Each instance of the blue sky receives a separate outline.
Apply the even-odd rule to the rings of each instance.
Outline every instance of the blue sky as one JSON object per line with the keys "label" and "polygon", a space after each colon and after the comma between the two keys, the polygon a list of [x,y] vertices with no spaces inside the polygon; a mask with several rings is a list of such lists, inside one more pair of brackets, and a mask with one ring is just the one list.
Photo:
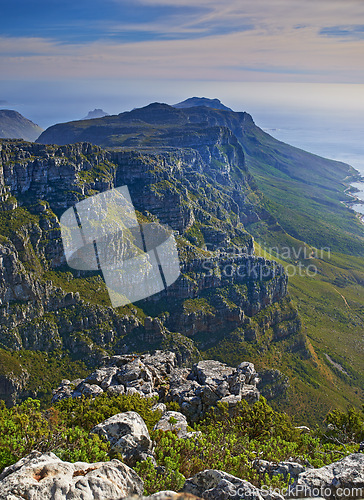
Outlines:
{"label": "blue sky", "polygon": [[[233,87],[237,93],[247,92],[248,101],[255,100],[250,83],[265,84],[264,102],[282,101],[287,84],[318,84],[317,93],[311,95],[318,106],[324,83],[334,102],[345,102],[345,107],[356,106],[359,101],[349,100],[343,87],[336,84],[364,85],[364,2],[360,0],[224,0],[96,0],[16,0],[9,2],[1,0],[0,53],[0,105],[18,109],[45,126],[53,122],[82,117],[90,108],[107,106],[109,112],[117,112],[155,100],[162,100],[172,103],[193,95],[234,98]],[[280,88],[276,85],[273,94],[270,83],[281,84]]]}

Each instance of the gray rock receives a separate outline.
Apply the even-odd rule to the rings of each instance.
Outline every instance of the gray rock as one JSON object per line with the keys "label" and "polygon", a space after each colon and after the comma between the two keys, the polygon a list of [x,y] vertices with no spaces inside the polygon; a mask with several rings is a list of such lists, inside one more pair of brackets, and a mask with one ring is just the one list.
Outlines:
{"label": "gray rock", "polygon": [[171,373],[173,369],[177,368],[177,363],[176,354],[172,352],[168,351],[163,351],[159,350],[152,354],[147,354],[143,356],[143,361],[149,368],[151,370],[158,373],[163,377],[167,377]]}
{"label": "gray rock", "polygon": [[178,500],[201,500],[200,498],[195,496],[188,493],[178,493],[171,491],[163,491],[156,493],[144,498],[145,498],[145,500]]}
{"label": "gray rock", "polygon": [[117,371],[118,371],[117,367],[107,367],[101,368],[96,370],[92,373],[85,379],[85,383],[92,385],[94,384],[99,386],[103,389],[107,389],[112,383],[114,375],[116,375]]}
{"label": "gray rock", "polygon": [[270,500],[283,500],[283,497],[274,493],[270,494],[255,487],[249,482],[236,477],[222,471],[207,469],[197,474],[191,478],[187,479],[182,489],[185,492],[190,493],[208,500],[263,500],[264,498]]}
{"label": "gray rock", "polygon": [[78,392],[83,395],[85,396],[89,396],[94,397],[103,393],[103,389],[97,385],[96,384],[92,384],[92,385],[85,382],[82,382],[75,390],[76,394]]}
{"label": "gray rock", "polygon": [[188,493],[177,493],[173,491],[162,491],[158,492],[146,497],[145,496],[141,497],[131,496],[133,497],[128,497],[122,500],[179,500],[203,500],[199,497],[197,497]]}
{"label": "gray rock", "polygon": [[173,431],[177,432],[177,436],[181,438],[186,437],[188,430],[187,431],[188,424],[186,418],[182,413],[173,411],[166,411],[157,423],[154,428],[154,430]]}
{"label": "gray rock", "polygon": [[165,404],[163,403],[156,403],[156,404],[152,406],[151,411],[160,411],[163,415],[167,410],[167,408]]}
{"label": "gray rock", "polygon": [[243,363],[239,364],[236,370],[239,374],[240,373],[245,376],[245,383],[248,384],[253,385],[255,386],[259,381],[258,375],[256,371],[255,370],[254,364],[249,362],[241,362]]}
{"label": "gray rock", "polygon": [[291,495],[300,498],[311,496],[317,496],[321,495],[325,498],[343,498],[347,499],[356,498],[362,498],[364,495],[364,455],[360,453],[356,453],[348,456],[336,462],[318,469],[310,469],[300,474],[297,479],[292,488]]}
{"label": "gray rock", "polygon": [[286,479],[289,473],[291,480],[296,480],[299,474],[306,471],[307,467],[295,462],[282,462],[276,463],[263,460],[257,460],[254,465],[257,470],[262,474],[266,473],[272,476],[282,475]]}
{"label": "gray rock", "polygon": [[238,403],[242,400],[241,396],[231,395],[230,395],[223,398],[221,398],[220,402],[223,403],[227,403],[229,407],[229,409],[231,409],[235,408]]}
{"label": "gray rock", "polygon": [[224,381],[233,373],[234,369],[221,362],[213,360],[204,360],[194,365],[191,374],[191,378],[195,379],[199,384],[204,385],[210,385],[217,386]]}
{"label": "gray rock", "polygon": [[107,388],[107,393],[111,394],[112,395],[121,395],[125,393],[125,389],[123,385],[112,385]]}
{"label": "gray rock", "polygon": [[244,385],[244,386],[241,391],[241,398],[248,402],[248,403],[252,404],[259,400],[260,394],[258,389],[253,385]]}
{"label": "gray rock", "polygon": [[65,498],[69,500],[115,500],[131,495],[141,495],[143,491],[143,482],[133,470],[118,460],[88,464],[81,462],[71,463],[62,461],[52,453],[42,453],[35,451],[3,471],[0,476],[0,500],[21,500],[25,498],[35,500],[57,500]]}
{"label": "gray rock", "polygon": [[125,463],[131,466],[135,466],[136,462],[143,460],[149,457],[154,461],[152,445],[148,430],[143,420],[139,414],[129,410],[128,412],[116,414],[93,428],[90,432],[96,434],[110,442],[112,452],[121,454]]}
{"label": "gray rock", "polygon": [[140,394],[145,395],[149,395],[154,394],[154,386],[152,381],[147,381],[147,382],[141,379],[138,379],[127,383],[127,388],[131,387],[136,389]]}
{"label": "gray rock", "polygon": [[153,382],[153,378],[151,373],[147,367],[142,361],[140,357],[139,357],[124,365],[121,370],[117,373],[116,377],[118,381],[124,385],[133,381],[137,380],[149,382]]}

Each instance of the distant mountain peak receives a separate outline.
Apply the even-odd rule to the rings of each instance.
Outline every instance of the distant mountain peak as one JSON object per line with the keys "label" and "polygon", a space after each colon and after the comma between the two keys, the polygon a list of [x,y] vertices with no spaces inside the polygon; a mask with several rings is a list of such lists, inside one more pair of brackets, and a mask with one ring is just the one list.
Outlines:
{"label": "distant mountain peak", "polygon": [[108,113],[99,108],[95,108],[93,111],[89,111],[87,116],[83,119],[88,119],[101,118],[105,116],[110,116]]}
{"label": "distant mountain peak", "polygon": [[29,141],[35,141],[44,130],[30,120],[26,118],[18,112],[14,110],[8,109],[0,109],[0,138],[23,139]]}
{"label": "distant mountain peak", "polygon": [[173,105],[173,107],[180,108],[185,108],[203,106],[221,110],[229,111],[233,111],[232,109],[222,104],[220,100],[216,98],[212,99],[204,97],[193,97],[185,100],[179,103]]}

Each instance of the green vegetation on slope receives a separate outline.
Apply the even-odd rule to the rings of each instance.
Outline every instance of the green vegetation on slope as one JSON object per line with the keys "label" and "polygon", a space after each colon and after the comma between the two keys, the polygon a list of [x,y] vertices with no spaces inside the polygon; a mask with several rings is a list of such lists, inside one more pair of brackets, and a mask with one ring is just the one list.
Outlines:
{"label": "green vegetation on slope", "polygon": [[287,415],[273,410],[263,399],[251,406],[244,402],[240,403],[233,412],[229,412],[227,406],[221,404],[194,427],[201,433],[189,438],[181,439],[173,432],[153,431],[154,426],[161,416],[161,412],[151,410],[155,400],[135,395],[110,396],[105,394],[94,398],[80,398],[63,400],[44,411],[40,410],[40,402],[30,399],[20,405],[7,409],[4,404],[0,404],[0,471],[34,450],[43,452],[52,451],[63,460],[93,462],[123,457],[111,453],[109,443],[103,441],[97,436],[89,433],[93,426],[118,413],[126,411],[137,411],[144,420],[156,444],[155,449],[157,464],[165,469],[162,475],[149,460],[137,463],[135,469],[145,481],[145,494],[150,494],[160,490],[179,490],[186,478],[206,469],[220,469],[260,486],[285,487],[290,481],[290,477],[277,476],[269,477],[258,472],[254,466],[255,459],[261,458],[275,462],[292,459],[318,467],[328,464],[358,450],[358,444],[364,437],[364,412],[351,409],[347,412],[333,411],[326,419],[331,424],[329,432],[316,431],[305,434],[295,428],[295,424]]}

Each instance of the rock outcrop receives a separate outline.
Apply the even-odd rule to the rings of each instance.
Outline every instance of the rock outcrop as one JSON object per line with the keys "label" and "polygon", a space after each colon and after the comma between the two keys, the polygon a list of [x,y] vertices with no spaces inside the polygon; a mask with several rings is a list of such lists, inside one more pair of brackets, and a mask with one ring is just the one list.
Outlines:
{"label": "rock outcrop", "polygon": [[84,395],[96,396],[106,391],[112,394],[128,394],[137,393],[144,397],[151,397],[158,396],[163,401],[174,401],[178,402],[183,412],[192,422],[197,420],[220,401],[228,404],[230,408],[234,408],[238,402],[244,400],[253,403],[259,399],[259,392],[257,388],[258,376],[252,363],[243,362],[236,368],[230,367],[223,363],[211,360],[201,361],[193,365],[192,369],[178,367],[175,353],[157,350],[154,354],[114,356],[105,360],[106,366],[98,369],[85,379],[71,382],[65,381],[54,391],[53,402],[66,398]]}
{"label": "rock outcrop", "polygon": [[281,475],[286,480],[289,474],[290,478],[291,483],[297,479],[299,475],[307,470],[307,467],[299,463],[286,461],[287,462],[281,462],[275,463],[264,460],[257,460],[254,465],[257,470],[260,474],[267,474],[271,477]]}
{"label": "rock outcrop", "polygon": [[97,425],[90,432],[96,434],[110,443],[111,447],[111,452],[122,456],[124,462],[128,465],[132,467],[138,462],[144,460],[150,457],[154,463],[153,446],[146,424],[138,413],[131,411],[123,413],[119,413],[111,417]]}
{"label": "rock outcrop", "polygon": [[90,464],[81,462],[71,463],[62,461],[53,453],[41,453],[35,451],[4,470],[0,475],[0,500],[22,500],[26,498],[34,500],[53,500],[66,498],[70,500],[113,500],[133,495],[141,495],[144,487],[141,479],[132,469],[118,460]]}
{"label": "rock outcrop", "polygon": [[218,470],[209,469],[198,473],[191,478],[187,479],[183,487],[183,491],[189,493],[199,496],[207,500],[261,500],[265,499],[270,500],[283,500],[282,496],[276,493],[260,490],[249,482],[222,471]]}
{"label": "rock outcrop", "polygon": [[165,490],[167,491],[162,491],[158,492],[146,497],[145,496],[141,497],[135,497],[137,496],[129,497],[122,500],[203,500],[199,497],[197,497],[188,493],[179,493],[169,490]]}
{"label": "rock outcrop", "polygon": [[321,496],[328,499],[344,498],[349,500],[355,498],[359,499],[364,497],[364,454],[360,453],[356,453],[345,457],[338,461],[318,469],[310,469],[299,474],[297,479],[290,490],[290,496],[300,498]]}

